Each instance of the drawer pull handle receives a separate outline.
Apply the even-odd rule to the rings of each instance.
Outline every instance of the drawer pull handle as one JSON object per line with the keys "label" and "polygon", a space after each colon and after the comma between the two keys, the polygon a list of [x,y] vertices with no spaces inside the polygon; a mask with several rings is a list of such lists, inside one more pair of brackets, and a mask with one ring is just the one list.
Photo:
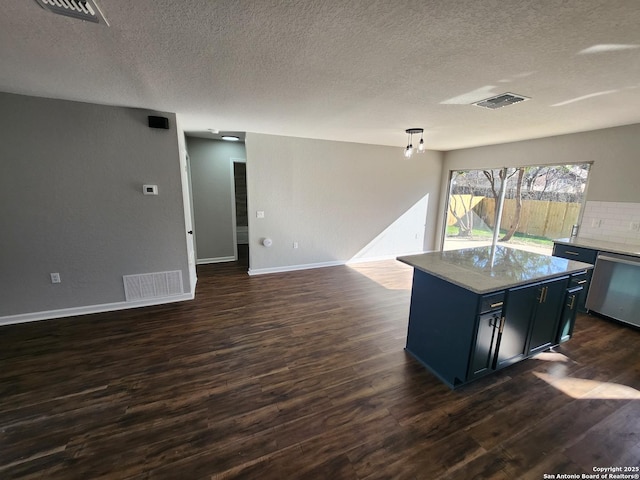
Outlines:
{"label": "drawer pull handle", "polygon": [[581,285],[587,283],[587,280],[581,280],[576,283],[579,285]]}
{"label": "drawer pull handle", "polygon": [[566,254],[575,255],[577,256],[581,254],[577,253],[579,252],[565,251]]}
{"label": "drawer pull handle", "polygon": [[501,302],[495,302],[497,303],[490,304],[490,308],[495,308],[503,305],[503,301],[499,301]]}

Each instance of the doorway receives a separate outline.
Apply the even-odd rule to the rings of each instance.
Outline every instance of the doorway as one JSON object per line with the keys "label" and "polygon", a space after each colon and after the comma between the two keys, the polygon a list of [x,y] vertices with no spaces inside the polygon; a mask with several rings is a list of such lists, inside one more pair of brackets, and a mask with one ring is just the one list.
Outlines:
{"label": "doorway", "polygon": [[248,239],[247,193],[245,147],[242,141],[230,142],[216,139],[188,136],[186,141],[189,157],[191,188],[193,199],[193,227],[197,265],[238,261],[239,256],[243,258],[247,257]]}
{"label": "doorway", "polygon": [[239,158],[231,158],[232,165],[235,207],[236,254],[236,261],[240,264],[248,266],[249,256],[248,212],[247,203],[247,189],[246,166],[246,160]]}

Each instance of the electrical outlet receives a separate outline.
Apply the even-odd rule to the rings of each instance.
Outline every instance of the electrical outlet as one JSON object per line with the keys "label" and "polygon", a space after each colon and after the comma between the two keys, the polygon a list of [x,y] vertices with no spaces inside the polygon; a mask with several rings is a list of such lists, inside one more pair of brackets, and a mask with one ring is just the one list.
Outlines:
{"label": "electrical outlet", "polygon": [[593,219],[591,225],[591,227],[598,228],[601,226],[602,220],[600,219]]}
{"label": "electrical outlet", "polygon": [[633,222],[630,222],[630,230],[636,231],[640,231],[640,222],[635,221],[631,221]]}
{"label": "electrical outlet", "polygon": [[60,273],[51,273],[50,275],[52,284],[61,283]]}
{"label": "electrical outlet", "polygon": [[256,211],[256,218],[264,218],[265,216],[265,212],[263,211]]}

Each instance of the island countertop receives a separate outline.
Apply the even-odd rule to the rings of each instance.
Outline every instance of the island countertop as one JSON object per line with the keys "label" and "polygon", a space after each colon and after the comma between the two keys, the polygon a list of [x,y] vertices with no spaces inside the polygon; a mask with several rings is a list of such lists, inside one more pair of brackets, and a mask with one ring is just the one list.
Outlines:
{"label": "island countertop", "polygon": [[516,249],[497,245],[494,250],[490,246],[457,250],[433,252],[421,254],[397,257],[396,259],[417,269],[479,294],[483,294],[582,271],[593,268],[591,264]]}

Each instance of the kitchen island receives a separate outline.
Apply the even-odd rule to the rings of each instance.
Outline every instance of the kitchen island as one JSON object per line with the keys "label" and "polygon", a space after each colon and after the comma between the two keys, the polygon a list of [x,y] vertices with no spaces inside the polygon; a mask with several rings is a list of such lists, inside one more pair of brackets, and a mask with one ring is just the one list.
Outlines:
{"label": "kitchen island", "polygon": [[406,350],[452,389],[536,354],[569,339],[572,333],[576,312],[576,301],[581,291],[585,276],[593,266],[586,263],[499,246],[482,247],[398,257],[399,261],[414,267],[413,281]]}

